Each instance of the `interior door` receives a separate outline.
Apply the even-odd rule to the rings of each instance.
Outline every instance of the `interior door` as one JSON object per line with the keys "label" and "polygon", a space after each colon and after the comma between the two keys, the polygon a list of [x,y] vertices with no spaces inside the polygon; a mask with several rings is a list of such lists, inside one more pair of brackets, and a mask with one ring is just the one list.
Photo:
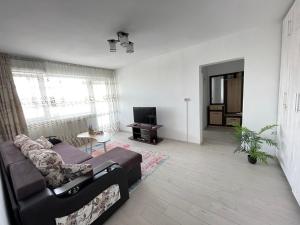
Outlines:
{"label": "interior door", "polygon": [[284,20],[283,24],[282,45],[282,56],[281,67],[279,100],[278,121],[279,129],[278,127],[279,145],[280,145],[279,158],[282,164],[285,171],[289,173],[290,168],[289,162],[291,157],[291,153],[290,146],[292,141],[291,138],[292,115],[293,103],[291,86],[292,62],[293,55],[292,36],[291,20],[292,20],[293,11],[291,10],[288,14]]}
{"label": "interior door", "polygon": [[242,112],[242,104],[243,80],[242,73],[238,73],[233,75],[227,75],[226,82],[226,113],[238,113]]}
{"label": "interior door", "polygon": [[[277,130],[280,147],[281,148],[284,143],[280,143],[283,141],[282,132],[282,127],[284,123],[285,118],[286,104],[287,96],[285,84],[286,83],[287,69],[287,47],[288,25],[287,18],[285,18],[282,25],[282,42],[281,57],[280,78],[279,92],[278,109],[278,130]],[[279,151],[280,158],[284,156]]]}

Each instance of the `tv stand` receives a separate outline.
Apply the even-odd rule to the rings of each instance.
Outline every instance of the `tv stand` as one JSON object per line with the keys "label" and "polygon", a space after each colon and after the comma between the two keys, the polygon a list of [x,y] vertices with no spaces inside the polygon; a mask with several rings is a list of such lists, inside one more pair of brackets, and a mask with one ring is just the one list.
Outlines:
{"label": "tv stand", "polygon": [[128,139],[155,145],[163,140],[163,139],[158,137],[157,134],[157,130],[162,127],[164,126],[160,125],[156,125],[137,123],[133,123],[126,126],[132,128],[132,136]]}

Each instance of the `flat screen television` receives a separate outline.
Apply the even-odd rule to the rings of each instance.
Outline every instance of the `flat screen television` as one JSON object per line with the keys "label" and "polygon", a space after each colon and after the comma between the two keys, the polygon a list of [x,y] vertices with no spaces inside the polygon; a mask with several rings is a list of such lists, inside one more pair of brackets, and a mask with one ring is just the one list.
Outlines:
{"label": "flat screen television", "polygon": [[134,121],[136,123],[141,123],[146,124],[157,125],[156,112],[156,107],[133,107]]}

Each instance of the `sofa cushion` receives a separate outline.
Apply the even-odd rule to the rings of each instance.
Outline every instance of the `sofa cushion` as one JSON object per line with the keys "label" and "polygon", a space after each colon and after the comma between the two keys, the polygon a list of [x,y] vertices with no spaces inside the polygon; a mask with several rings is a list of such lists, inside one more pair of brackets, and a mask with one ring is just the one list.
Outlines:
{"label": "sofa cushion", "polygon": [[118,147],[115,148],[109,151],[104,154],[86,161],[84,163],[91,164],[94,168],[103,163],[109,160],[111,160],[117,163],[124,168],[127,172],[129,171],[138,164],[142,163],[142,155],[138,153],[128,150]]}
{"label": "sofa cushion", "polygon": [[92,158],[90,155],[67,143],[62,142],[53,146],[52,150],[60,154],[63,160],[66,164],[78,164],[82,163],[87,160]]}
{"label": "sofa cushion", "polygon": [[18,200],[22,200],[27,198],[32,195],[41,191],[46,188],[46,185],[44,177],[41,174],[33,165],[29,160],[23,160],[25,161],[20,161],[13,164],[9,165],[9,171],[15,195],[17,199]]}
{"label": "sofa cushion", "polygon": [[10,142],[1,143],[0,146],[0,150],[2,159],[6,170],[8,171],[8,169],[9,165],[17,162],[26,160],[25,156],[23,155],[19,149],[19,148],[16,147],[13,142],[9,141]]}
{"label": "sofa cushion", "polygon": [[53,146],[53,144],[47,140],[44,136],[41,136],[41,137],[35,140],[37,142],[43,146],[45,150],[46,149],[51,149]]}
{"label": "sofa cushion", "polygon": [[21,152],[25,155],[23,156],[28,157],[29,152],[33,150],[45,149],[44,148],[42,145],[35,141],[28,139],[30,140],[25,141],[22,145],[21,148]]}
{"label": "sofa cushion", "polygon": [[17,135],[14,139],[14,143],[16,147],[21,148],[22,145],[28,140],[29,140],[31,139],[27,136],[23,134],[21,134]]}
{"label": "sofa cushion", "polygon": [[52,188],[55,188],[60,186],[65,183],[65,178],[61,171],[61,165],[64,164],[64,163],[61,157],[57,152],[51,150],[47,150],[41,149],[43,150],[33,150],[29,151],[28,156],[31,161],[34,165],[45,177],[48,186]]}
{"label": "sofa cushion", "polygon": [[88,164],[63,164],[62,167],[62,172],[65,177],[68,181],[70,181],[78,177],[89,174],[89,175],[93,175],[93,170],[92,165]]}
{"label": "sofa cushion", "polygon": [[60,155],[54,151],[50,150],[43,149],[39,150],[33,150],[28,153],[29,158],[35,167],[39,169],[43,175],[47,175],[49,173],[49,169],[60,169],[62,164],[64,164],[64,163]]}
{"label": "sofa cushion", "polygon": [[80,176],[88,174],[92,175],[92,166],[88,164],[65,164],[63,160],[60,155],[56,152],[52,150],[47,150],[41,149],[43,150],[33,150],[29,152],[29,158],[36,167],[45,177],[47,184],[50,188],[54,188],[59,187],[64,184]]}

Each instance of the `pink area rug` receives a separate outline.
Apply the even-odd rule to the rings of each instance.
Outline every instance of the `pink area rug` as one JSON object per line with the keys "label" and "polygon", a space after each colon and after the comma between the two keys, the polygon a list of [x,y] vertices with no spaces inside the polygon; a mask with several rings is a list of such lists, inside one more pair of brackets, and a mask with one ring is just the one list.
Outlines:
{"label": "pink area rug", "polygon": [[[168,156],[160,152],[154,151],[142,150],[137,148],[133,148],[128,144],[126,144],[114,141],[106,144],[108,145],[106,145],[108,151],[116,147],[121,147],[125,149],[137,152],[141,154],[143,159],[143,161],[141,165],[142,176],[142,180],[144,179],[154,171],[167,159],[168,159]],[[92,148],[95,149],[92,153],[91,155],[94,157],[104,154],[104,151],[103,146],[98,144]]]}

